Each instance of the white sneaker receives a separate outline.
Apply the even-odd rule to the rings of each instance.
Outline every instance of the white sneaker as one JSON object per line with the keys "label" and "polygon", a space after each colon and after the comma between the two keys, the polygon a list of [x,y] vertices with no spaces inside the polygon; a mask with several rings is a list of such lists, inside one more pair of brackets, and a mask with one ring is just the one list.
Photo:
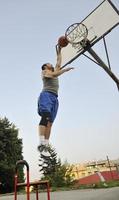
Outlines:
{"label": "white sneaker", "polygon": [[43,145],[40,152],[41,154],[41,156],[46,157],[50,157],[51,156],[49,152],[49,149],[47,145]]}
{"label": "white sneaker", "polygon": [[42,156],[46,157],[50,157],[50,154],[46,148],[45,147],[41,153]]}
{"label": "white sneaker", "polygon": [[41,155],[41,156],[46,157],[50,157],[51,156],[48,150],[49,149],[47,145],[44,145],[42,144],[38,146],[38,150],[40,151]]}

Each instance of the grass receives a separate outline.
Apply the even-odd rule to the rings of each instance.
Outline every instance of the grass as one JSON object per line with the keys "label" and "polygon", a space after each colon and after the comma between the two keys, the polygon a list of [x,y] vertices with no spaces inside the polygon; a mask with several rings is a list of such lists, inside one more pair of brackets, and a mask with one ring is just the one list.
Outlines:
{"label": "grass", "polygon": [[96,189],[101,188],[105,188],[118,187],[119,185],[119,180],[115,180],[113,181],[105,182],[95,183],[95,184],[81,185],[74,187],[77,189],[84,189],[95,188]]}
{"label": "grass", "polygon": [[75,186],[77,185],[72,185],[65,187],[51,187],[51,189],[50,189],[52,192],[57,191],[66,191],[70,190],[85,189],[93,189],[108,188],[115,187],[119,187],[119,180],[117,181],[111,181],[102,183],[102,182],[94,184],[81,185]]}

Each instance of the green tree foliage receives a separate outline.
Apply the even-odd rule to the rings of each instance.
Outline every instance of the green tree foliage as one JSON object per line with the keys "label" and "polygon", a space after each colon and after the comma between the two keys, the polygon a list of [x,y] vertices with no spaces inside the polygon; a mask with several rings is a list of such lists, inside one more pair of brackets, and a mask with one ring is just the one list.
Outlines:
{"label": "green tree foliage", "polygon": [[41,171],[43,175],[42,179],[46,179],[49,180],[51,186],[58,187],[62,187],[71,185],[73,180],[72,171],[72,166],[71,166],[66,162],[63,164],[62,164],[60,159],[58,157],[57,159],[57,154],[55,150],[55,149],[50,146],[49,149],[50,155],[52,155],[48,158],[44,157],[41,155],[39,160],[40,162],[39,167],[40,165],[40,173]]}
{"label": "green tree foliage", "polygon": [[[17,161],[23,159],[22,152],[22,139],[19,139],[18,136],[18,130],[15,126],[14,124],[10,123],[6,117],[2,119],[0,117],[0,181],[2,184],[1,189],[0,189],[2,193],[11,192],[14,190],[14,182],[15,166]],[[23,168],[21,168],[19,172],[20,176],[19,177],[20,181],[23,181],[24,179]]]}

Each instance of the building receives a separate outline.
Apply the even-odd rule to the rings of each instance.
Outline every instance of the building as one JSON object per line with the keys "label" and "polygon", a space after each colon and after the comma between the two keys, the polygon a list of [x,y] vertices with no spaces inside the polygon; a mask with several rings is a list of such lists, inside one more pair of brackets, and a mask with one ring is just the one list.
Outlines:
{"label": "building", "polygon": [[119,159],[117,160],[109,160],[107,157],[107,160],[105,160],[93,161],[81,164],[75,164],[74,163],[72,172],[74,175],[74,179],[77,180],[91,175],[101,172],[110,172],[111,175],[112,171],[118,171],[119,173]]}

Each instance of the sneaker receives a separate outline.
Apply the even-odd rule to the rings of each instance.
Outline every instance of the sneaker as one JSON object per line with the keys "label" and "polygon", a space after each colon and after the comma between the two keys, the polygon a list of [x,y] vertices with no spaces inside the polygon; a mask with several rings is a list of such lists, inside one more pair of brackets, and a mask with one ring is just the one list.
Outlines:
{"label": "sneaker", "polygon": [[46,146],[41,153],[42,156],[45,157],[50,157],[50,152],[49,154],[48,150]]}
{"label": "sneaker", "polygon": [[40,144],[42,145],[38,146],[38,150],[40,151],[41,155],[41,156],[46,157],[50,157],[50,152],[49,154],[48,147],[45,145]]}
{"label": "sneaker", "polygon": [[45,146],[45,145],[42,144],[38,146],[38,150],[41,152],[42,152]]}

